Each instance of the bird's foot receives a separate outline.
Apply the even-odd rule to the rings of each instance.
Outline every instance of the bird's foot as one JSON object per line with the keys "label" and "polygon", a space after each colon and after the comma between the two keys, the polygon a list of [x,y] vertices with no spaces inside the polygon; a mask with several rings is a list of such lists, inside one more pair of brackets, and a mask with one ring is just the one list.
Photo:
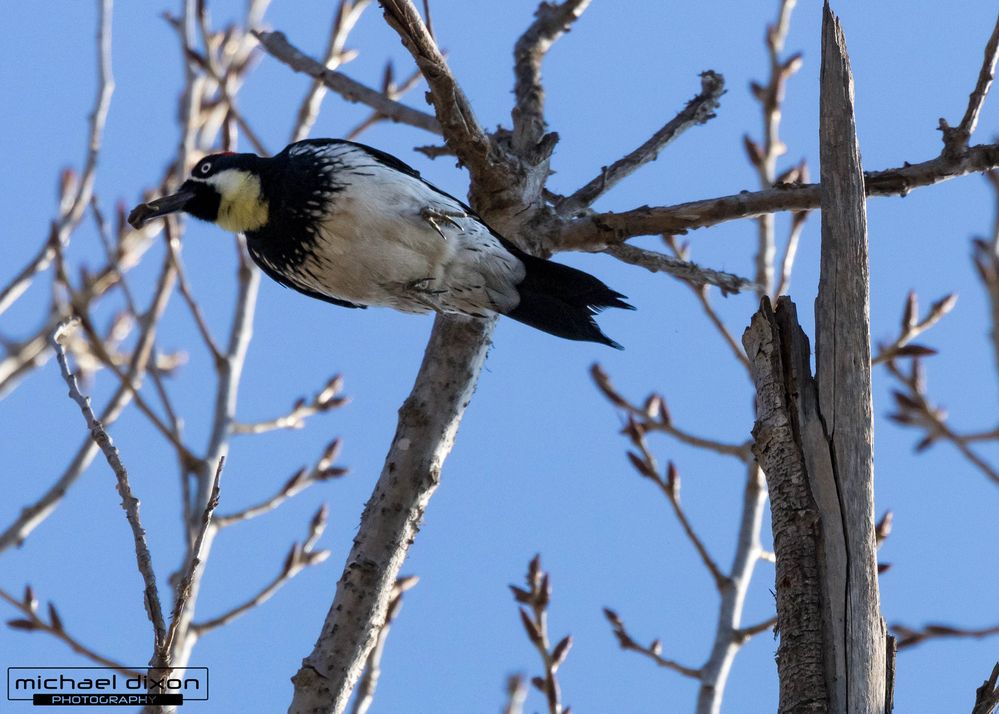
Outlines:
{"label": "bird's foot", "polygon": [[461,226],[454,218],[466,218],[467,214],[460,211],[448,211],[428,206],[423,208],[420,213],[421,217],[432,226],[435,231],[440,235],[442,239],[447,240],[446,236],[437,221],[445,222],[460,230]]}

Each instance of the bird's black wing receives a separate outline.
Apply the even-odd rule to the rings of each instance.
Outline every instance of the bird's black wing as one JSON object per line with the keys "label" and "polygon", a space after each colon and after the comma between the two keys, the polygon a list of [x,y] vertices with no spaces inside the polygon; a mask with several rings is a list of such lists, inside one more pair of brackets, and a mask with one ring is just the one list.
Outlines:
{"label": "bird's black wing", "polygon": [[263,261],[257,260],[251,249],[251,256],[254,257],[254,261],[261,270],[272,279],[285,287],[290,288],[309,297],[324,301],[342,307],[349,308],[366,309],[367,305],[360,305],[326,295],[312,290],[290,280],[287,277],[265,265]]}
{"label": "bird's black wing", "polygon": [[323,138],[325,139],[308,139],[297,142],[286,147],[285,152],[296,146],[309,146],[320,147],[334,145],[340,145],[353,146],[367,153],[383,165],[415,178],[422,180],[420,173],[415,169],[396,157],[390,154],[365,144],[339,139]]}

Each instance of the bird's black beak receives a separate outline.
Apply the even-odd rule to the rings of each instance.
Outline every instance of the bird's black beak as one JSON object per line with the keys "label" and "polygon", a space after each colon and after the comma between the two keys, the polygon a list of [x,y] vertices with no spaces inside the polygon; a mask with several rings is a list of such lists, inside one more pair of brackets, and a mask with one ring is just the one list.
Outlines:
{"label": "bird's black beak", "polygon": [[176,193],[159,198],[147,203],[140,204],[131,211],[127,219],[129,224],[136,229],[140,229],[149,221],[155,218],[183,210],[186,206],[195,196],[195,192],[183,188]]}

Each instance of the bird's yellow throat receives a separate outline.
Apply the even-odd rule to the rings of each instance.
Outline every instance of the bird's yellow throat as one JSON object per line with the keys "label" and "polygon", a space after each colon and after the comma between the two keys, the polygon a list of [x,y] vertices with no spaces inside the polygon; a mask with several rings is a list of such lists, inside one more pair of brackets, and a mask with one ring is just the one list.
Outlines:
{"label": "bird's yellow throat", "polygon": [[219,190],[221,197],[217,224],[225,230],[233,232],[244,232],[258,230],[268,223],[268,202],[262,198],[260,179],[247,171],[227,170],[213,177],[213,182]]}

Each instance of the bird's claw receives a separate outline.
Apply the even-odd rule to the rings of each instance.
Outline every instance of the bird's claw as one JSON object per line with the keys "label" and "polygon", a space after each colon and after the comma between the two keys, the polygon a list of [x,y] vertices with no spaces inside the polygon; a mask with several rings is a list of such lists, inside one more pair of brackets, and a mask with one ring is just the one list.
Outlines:
{"label": "bird's claw", "polygon": [[421,217],[440,235],[442,239],[447,240],[447,237],[441,229],[437,221],[441,221],[447,223],[460,230],[461,226],[454,218],[466,218],[467,214],[463,212],[446,211],[431,207],[424,207],[420,213]]}

